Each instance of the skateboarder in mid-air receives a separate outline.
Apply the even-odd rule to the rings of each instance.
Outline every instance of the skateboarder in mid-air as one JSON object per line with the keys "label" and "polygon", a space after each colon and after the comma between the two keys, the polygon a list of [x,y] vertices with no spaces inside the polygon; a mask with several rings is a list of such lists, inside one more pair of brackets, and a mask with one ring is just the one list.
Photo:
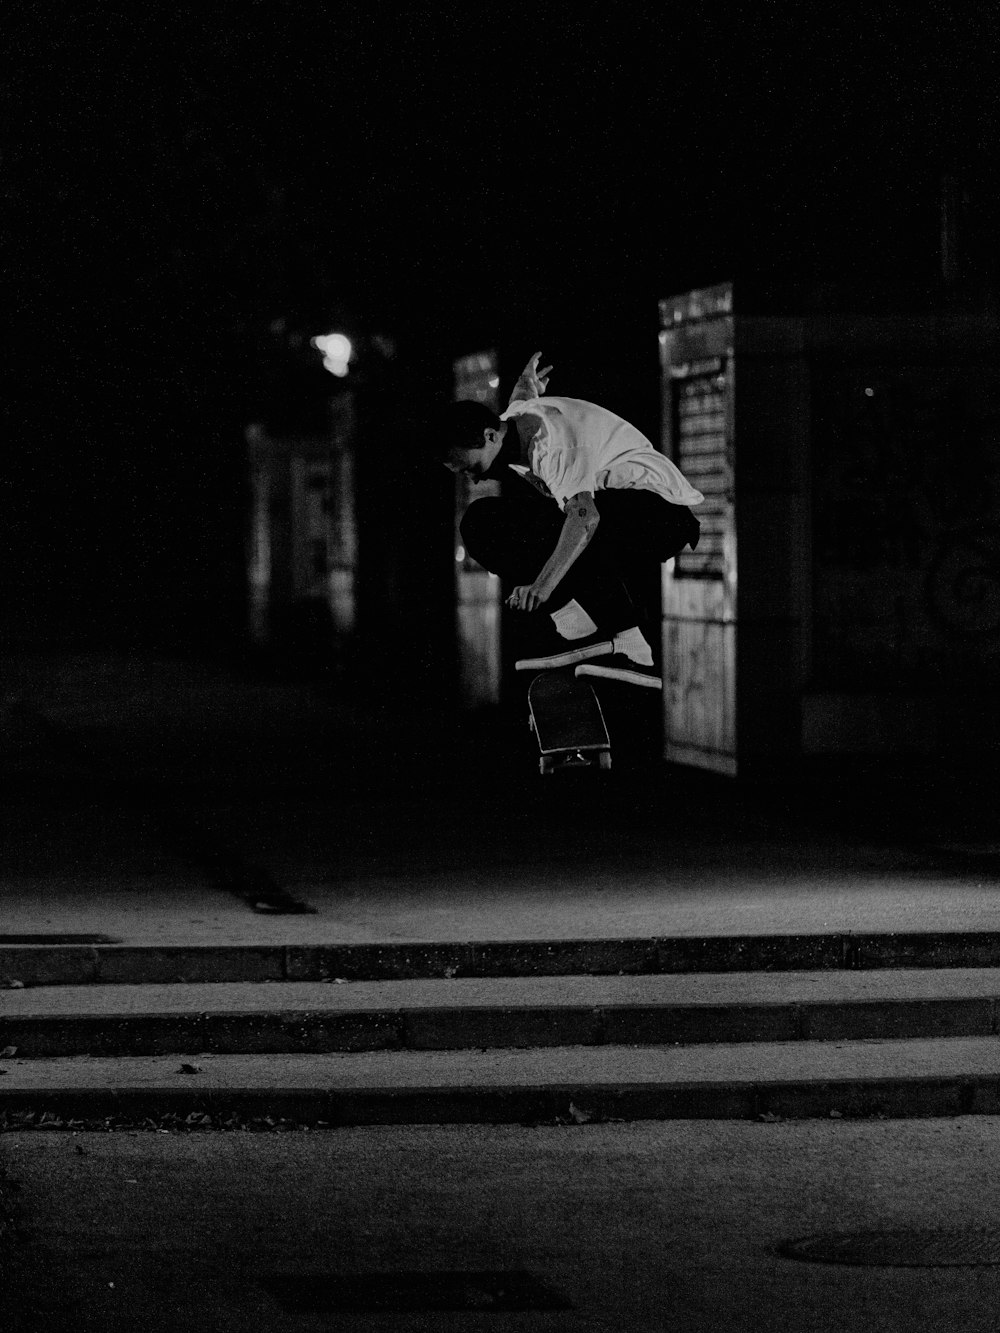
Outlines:
{"label": "skateboarder in mid-air", "polygon": [[691,509],[704,498],[651,442],[627,421],[596,405],[579,399],[545,396],[552,366],[539,370],[540,352],[533,355],[519,378],[506,409],[500,416],[479,402],[449,404],[444,432],[437,442],[439,457],[451,471],[479,481],[518,474],[524,482],[523,494],[481,498],[469,505],[460,528],[468,554],[513,587],[507,602],[516,611],[545,614],[548,627],[540,654],[517,659],[515,669],[536,671],[573,667],[577,676],[611,679],[648,688],[662,687],[642,621],[629,586],[644,567],[672,558],[686,546],[696,547],[700,527]]}

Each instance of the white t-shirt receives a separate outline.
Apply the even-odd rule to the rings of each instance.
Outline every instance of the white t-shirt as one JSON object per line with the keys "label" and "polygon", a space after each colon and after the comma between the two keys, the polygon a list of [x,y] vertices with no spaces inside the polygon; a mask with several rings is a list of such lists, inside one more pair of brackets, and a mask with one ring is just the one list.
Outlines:
{"label": "white t-shirt", "polygon": [[636,489],[653,491],[671,503],[690,506],[700,504],[705,497],[689,483],[673,462],[657,451],[642,433],[618,416],[594,404],[577,399],[547,396],[512,402],[501,416],[501,421],[527,414],[539,418],[542,424],[531,441],[530,469],[544,484],[562,508],[571,496],[584,492],[593,494],[600,489]]}

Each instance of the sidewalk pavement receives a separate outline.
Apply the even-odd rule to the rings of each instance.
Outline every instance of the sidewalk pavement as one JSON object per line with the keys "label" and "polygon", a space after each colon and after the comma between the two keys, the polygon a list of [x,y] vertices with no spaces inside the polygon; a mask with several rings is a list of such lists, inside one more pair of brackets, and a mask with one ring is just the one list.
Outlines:
{"label": "sidewalk pavement", "polygon": [[[750,784],[664,765],[652,751],[631,762],[622,754],[613,773],[540,777],[525,720],[506,711],[466,714],[403,697],[358,701],[336,683],[269,678],[222,664],[103,653],[22,657],[2,661],[0,785],[3,792],[0,943],[7,937],[102,936],[120,943],[221,945],[604,939],[851,932],[994,931],[1000,918],[1000,850],[990,778],[911,762],[800,771],[786,780]],[[302,912],[257,911],[247,885],[257,881],[282,895]]]}

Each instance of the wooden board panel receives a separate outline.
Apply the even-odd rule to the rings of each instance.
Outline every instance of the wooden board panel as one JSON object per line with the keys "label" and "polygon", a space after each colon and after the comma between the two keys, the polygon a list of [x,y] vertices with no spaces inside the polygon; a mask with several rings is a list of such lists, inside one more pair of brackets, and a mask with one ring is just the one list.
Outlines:
{"label": "wooden board panel", "polygon": [[736,736],[735,715],[735,624],[667,618],[663,630],[665,733],[665,756],[669,759],[729,770],[735,761]]}

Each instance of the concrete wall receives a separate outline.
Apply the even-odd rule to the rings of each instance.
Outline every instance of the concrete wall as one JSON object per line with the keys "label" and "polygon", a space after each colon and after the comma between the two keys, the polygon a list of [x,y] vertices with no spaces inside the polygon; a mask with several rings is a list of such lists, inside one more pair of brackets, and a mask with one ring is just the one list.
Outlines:
{"label": "concrete wall", "polygon": [[962,750],[997,744],[995,692],[1000,664],[1000,376],[997,326],[984,318],[898,320],[887,330],[871,323],[813,326],[807,347],[812,388],[811,463],[814,481],[812,674],[806,704],[804,747],[817,752],[832,748]]}
{"label": "concrete wall", "polygon": [[733,488],[726,523],[728,545],[710,576],[682,557],[664,570],[665,752],[670,759],[736,773],[813,754],[971,752],[995,748],[1000,738],[995,692],[1000,654],[1000,330],[992,317],[826,318],[746,316],[720,306],[725,287],[663,303],[664,450],[679,462],[678,406],[684,387],[718,360],[725,401],[725,456]]}

